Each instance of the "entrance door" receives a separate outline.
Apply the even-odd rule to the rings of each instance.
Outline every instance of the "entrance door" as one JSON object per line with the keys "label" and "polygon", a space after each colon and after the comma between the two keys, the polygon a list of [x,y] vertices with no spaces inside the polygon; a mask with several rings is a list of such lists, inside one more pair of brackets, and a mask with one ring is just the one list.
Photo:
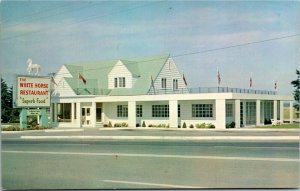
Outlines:
{"label": "entrance door", "polygon": [[87,107],[85,108],[84,106],[82,109],[82,125],[86,126],[90,126],[91,124],[91,108]]}
{"label": "entrance door", "polygon": [[96,122],[102,122],[102,108],[98,107],[96,109]]}

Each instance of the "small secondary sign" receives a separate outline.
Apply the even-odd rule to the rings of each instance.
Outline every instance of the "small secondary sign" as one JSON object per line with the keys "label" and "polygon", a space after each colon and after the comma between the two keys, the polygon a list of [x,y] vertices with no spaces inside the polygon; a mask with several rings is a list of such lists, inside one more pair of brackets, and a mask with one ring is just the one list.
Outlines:
{"label": "small secondary sign", "polygon": [[22,76],[18,76],[17,79],[16,106],[19,107],[50,107],[50,89],[51,81],[49,77],[34,77]]}
{"label": "small secondary sign", "polygon": [[27,115],[41,115],[41,111],[37,109],[33,109],[31,110],[27,110]]}

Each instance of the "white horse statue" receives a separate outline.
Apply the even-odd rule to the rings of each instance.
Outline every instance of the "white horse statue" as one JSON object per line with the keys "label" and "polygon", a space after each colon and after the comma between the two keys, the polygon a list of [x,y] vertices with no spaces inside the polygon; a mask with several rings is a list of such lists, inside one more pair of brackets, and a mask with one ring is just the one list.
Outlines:
{"label": "white horse statue", "polygon": [[34,68],[35,70],[36,68],[36,72],[35,75],[38,76],[40,71],[40,65],[36,64],[32,64],[32,59],[29,58],[27,61],[28,66],[27,69],[29,76]]}

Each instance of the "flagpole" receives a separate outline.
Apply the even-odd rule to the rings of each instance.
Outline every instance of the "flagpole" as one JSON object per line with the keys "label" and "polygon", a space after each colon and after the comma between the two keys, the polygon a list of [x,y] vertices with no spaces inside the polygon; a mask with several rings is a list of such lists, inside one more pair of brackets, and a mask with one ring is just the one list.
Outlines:
{"label": "flagpole", "polygon": [[79,73],[78,71],[77,80],[77,93],[79,96]]}
{"label": "flagpole", "polygon": [[219,94],[219,89],[221,78],[220,79],[219,67],[217,67],[217,78],[218,88],[218,92]]}
{"label": "flagpole", "polygon": [[252,71],[250,74],[250,89],[252,90],[253,81],[252,76]]}

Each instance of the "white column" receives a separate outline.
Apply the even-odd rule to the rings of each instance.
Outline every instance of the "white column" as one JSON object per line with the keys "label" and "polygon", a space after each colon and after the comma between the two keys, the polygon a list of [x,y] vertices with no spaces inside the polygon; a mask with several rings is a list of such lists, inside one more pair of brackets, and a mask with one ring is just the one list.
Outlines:
{"label": "white column", "polygon": [[169,122],[170,128],[178,128],[178,100],[169,100]]}
{"label": "white column", "polygon": [[75,103],[71,103],[71,123],[75,124],[73,123],[75,123],[75,118],[74,114],[75,110]]}
{"label": "white column", "polygon": [[293,108],[294,110],[293,105],[293,101],[290,101],[290,108],[289,106],[290,110],[290,123],[293,123]]}
{"label": "white column", "polygon": [[81,114],[82,116],[81,111],[81,104],[82,103],[78,102],[76,104],[76,113],[77,121],[76,126],[78,127],[82,127],[82,118]]}
{"label": "white column", "polygon": [[246,122],[247,118],[246,116],[247,112],[246,113],[247,108],[246,105],[246,101],[244,101],[242,102],[243,106],[243,124],[245,128],[247,124]]}
{"label": "white column", "polygon": [[276,125],[277,122],[277,100],[274,100],[273,103],[273,118]]}
{"label": "white column", "polygon": [[216,115],[216,129],[226,129],[226,100],[224,99],[217,99],[216,102],[216,107],[215,111]]}
{"label": "white column", "polygon": [[240,128],[240,100],[235,100],[235,110],[234,108],[235,114],[235,120],[236,128]]}
{"label": "white column", "polygon": [[136,102],[134,101],[129,101],[128,104],[128,126],[131,127],[136,127]]}
{"label": "white column", "polygon": [[256,100],[256,125],[259,126],[261,125],[260,118],[260,109],[261,101],[260,100]]}
{"label": "white column", "polygon": [[284,101],[280,100],[280,121],[283,122],[284,120]]}
{"label": "white column", "polygon": [[54,103],[54,109],[53,107],[54,117],[54,123],[57,123],[57,110],[58,106],[57,108],[57,103]]}
{"label": "white column", "polygon": [[92,127],[96,127],[96,102],[92,102],[91,115],[91,125]]}

